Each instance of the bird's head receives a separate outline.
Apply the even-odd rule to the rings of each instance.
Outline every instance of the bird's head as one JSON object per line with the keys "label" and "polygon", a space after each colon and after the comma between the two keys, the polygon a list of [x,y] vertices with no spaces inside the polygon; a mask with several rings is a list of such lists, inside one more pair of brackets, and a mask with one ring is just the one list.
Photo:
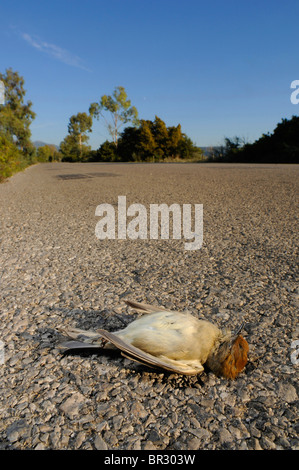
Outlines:
{"label": "bird's head", "polygon": [[247,358],[249,347],[247,342],[239,333],[241,328],[233,335],[224,335],[206,362],[208,366],[216,375],[220,375],[232,379],[236,378],[239,373],[243,370],[247,362]]}
{"label": "bird's head", "polygon": [[244,368],[247,362],[247,356],[249,349],[247,341],[240,335],[238,335],[231,344],[227,355],[221,364],[219,373],[227,378],[234,379]]}

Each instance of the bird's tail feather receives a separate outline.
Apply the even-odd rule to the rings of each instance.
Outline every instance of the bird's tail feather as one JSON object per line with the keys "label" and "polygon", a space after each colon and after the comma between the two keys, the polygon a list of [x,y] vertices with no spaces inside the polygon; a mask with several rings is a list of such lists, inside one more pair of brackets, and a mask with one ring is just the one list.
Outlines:
{"label": "bird's tail feather", "polygon": [[163,307],[159,306],[155,306],[147,304],[129,300],[125,300],[126,304],[138,311],[144,313],[150,313],[157,312],[163,310],[167,310]]}
{"label": "bird's tail feather", "polygon": [[102,348],[106,345],[107,341],[103,338],[101,334],[92,331],[88,331],[76,328],[65,328],[61,329],[60,328],[60,332],[66,336],[71,340],[66,341],[59,344],[58,347],[62,352],[65,352],[71,350],[81,349]]}
{"label": "bird's tail feather", "polygon": [[71,341],[67,341],[59,344],[58,347],[62,352],[65,352],[78,349],[90,349],[92,348],[97,349],[101,348],[101,345],[99,344],[94,344],[85,342],[77,341],[73,341],[75,340]]}
{"label": "bird's tail feather", "polygon": [[96,342],[96,341],[101,339],[103,337],[98,333],[93,331],[80,329],[78,328],[66,328],[60,330],[64,335],[75,340],[79,340],[81,342],[88,343],[88,344]]}

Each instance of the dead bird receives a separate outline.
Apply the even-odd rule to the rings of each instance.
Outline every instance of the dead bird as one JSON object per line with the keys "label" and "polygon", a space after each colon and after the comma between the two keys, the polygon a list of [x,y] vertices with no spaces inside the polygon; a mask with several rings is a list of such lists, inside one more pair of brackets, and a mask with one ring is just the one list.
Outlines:
{"label": "dead bird", "polygon": [[243,370],[247,362],[247,356],[249,349],[247,341],[239,334],[242,327],[234,334],[226,330],[222,331],[214,324],[205,320],[200,320],[189,314],[168,310],[162,307],[158,307],[127,300],[128,305],[145,314],[131,323],[123,329],[112,333],[100,328],[94,332],[77,329],[64,329],[63,333],[74,340],[59,344],[60,349],[64,352],[69,350],[85,348],[118,348],[125,357],[151,367],[165,369],[179,374],[190,375],[200,374],[204,369],[204,364],[217,375],[233,379]]}

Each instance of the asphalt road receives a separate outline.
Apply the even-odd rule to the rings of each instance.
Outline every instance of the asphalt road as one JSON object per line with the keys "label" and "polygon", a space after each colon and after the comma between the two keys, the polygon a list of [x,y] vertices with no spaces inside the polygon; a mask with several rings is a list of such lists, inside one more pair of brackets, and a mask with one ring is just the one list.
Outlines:
{"label": "asphalt road", "polygon": [[[53,163],[34,165],[0,185],[1,249],[0,360],[0,447],[6,449],[124,449],[128,450],[267,449],[298,449],[298,435],[296,426],[298,398],[298,197],[299,165],[175,164],[85,164]],[[249,362],[244,372],[233,382],[217,377],[207,370],[199,377],[185,377],[148,369],[118,355],[85,353],[62,356],[56,347],[62,335],[57,330],[68,325],[92,330],[101,327],[112,330],[121,328],[135,318],[135,313],[123,304],[124,297],[157,304],[205,318],[224,328],[235,329],[245,320],[244,334],[250,346]],[[177,204],[183,211],[183,205],[203,204],[203,241],[199,249],[186,250],[182,224],[181,239],[173,239],[171,229],[169,239],[150,239],[150,204]],[[125,196],[127,208],[133,204],[142,204],[147,217],[147,231],[143,239],[118,238],[119,196]],[[96,207],[107,203],[115,215],[115,239],[99,239],[94,232],[101,218],[96,213]],[[135,218],[128,215],[125,221],[127,225]]]}

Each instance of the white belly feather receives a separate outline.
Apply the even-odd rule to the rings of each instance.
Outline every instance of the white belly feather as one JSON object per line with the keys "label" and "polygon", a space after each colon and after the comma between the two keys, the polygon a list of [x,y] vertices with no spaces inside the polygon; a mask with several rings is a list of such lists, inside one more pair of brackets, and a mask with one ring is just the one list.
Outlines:
{"label": "white belly feather", "polygon": [[203,364],[207,359],[209,353],[221,331],[214,325],[206,321],[198,319],[189,314],[167,311],[166,310],[145,315],[131,323],[124,329],[113,333],[125,341],[142,350],[157,357],[165,357],[175,360],[186,360],[195,358]]}

